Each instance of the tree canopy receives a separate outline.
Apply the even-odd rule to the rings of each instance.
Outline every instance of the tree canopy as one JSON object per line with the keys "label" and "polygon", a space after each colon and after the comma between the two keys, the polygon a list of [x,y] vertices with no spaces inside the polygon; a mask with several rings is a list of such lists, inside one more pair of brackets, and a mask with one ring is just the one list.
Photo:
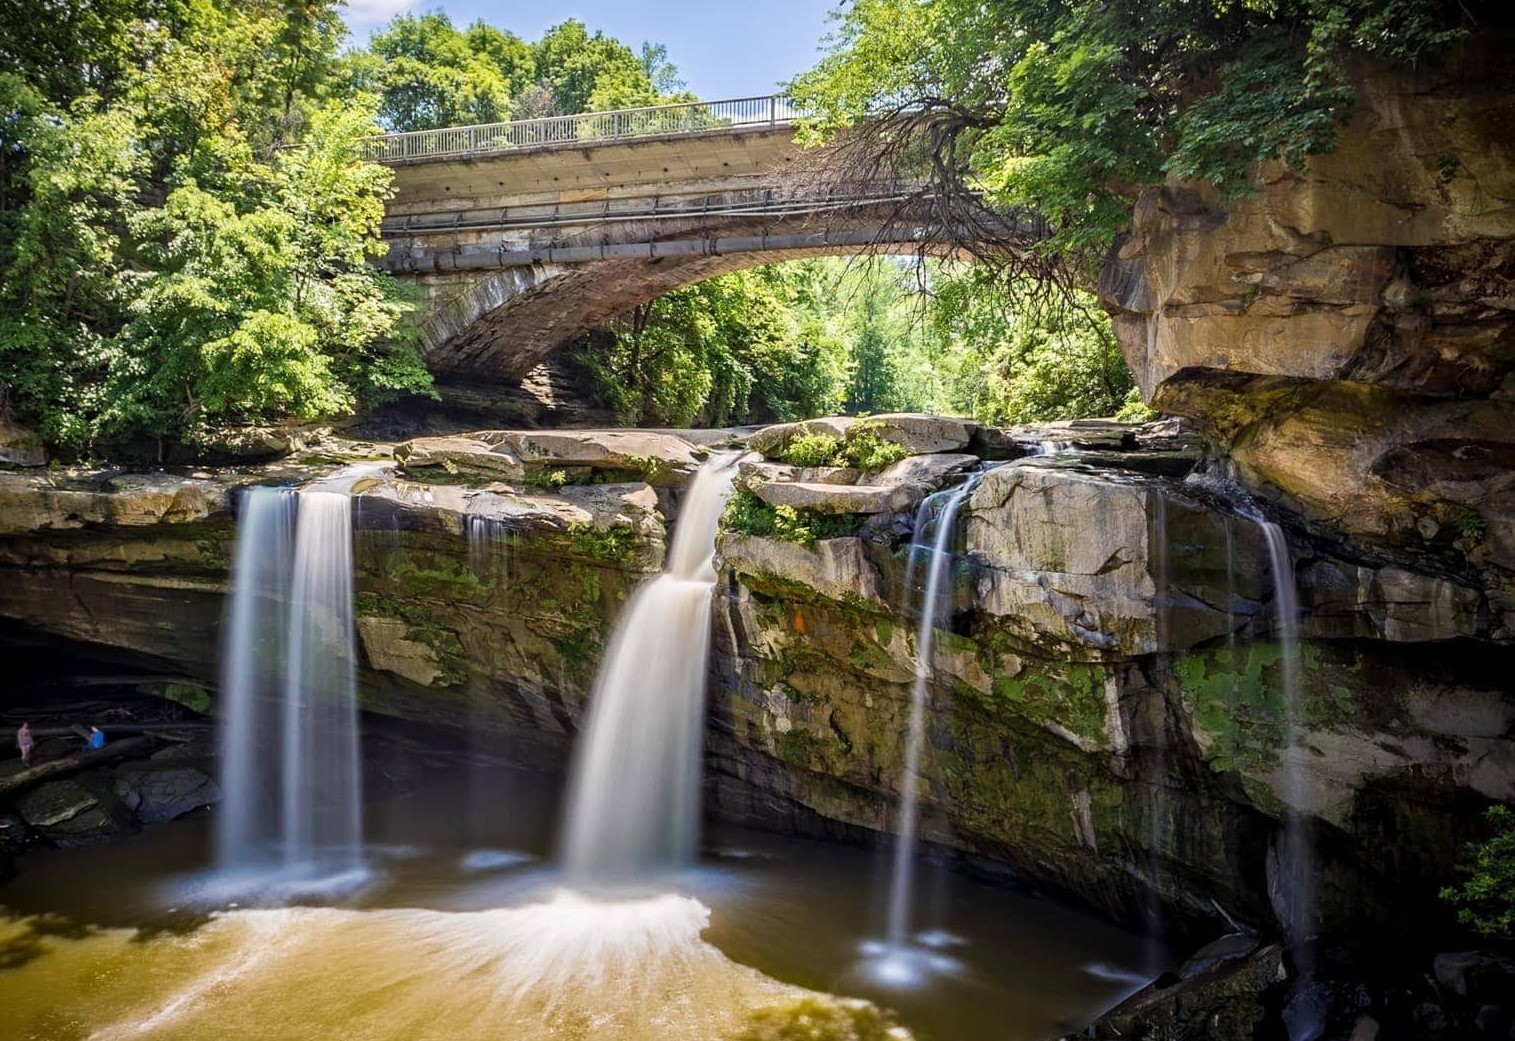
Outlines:
{"label": "tree canopy", "polygon": [[644,43],[640,52],[572,18],[553,26],[534,44],[479,20],[461,31],[440,11],[417,15],[400,15],[374,34],[367,45],[342,59],[351,90],[379,95],[378,120],[387,131],[410,131],[648,105],[685,97],[677,71],[662,45]]}
{"label": "tree canopy", "polygon": [[3,21],[0,156],[0,408],[35,426],[48,441],[83,453],[142,440],[194,440],[221,423],[340,414],[362,401],[429,387],[429,377],[402,329],[405,304],[391,282],[370,265],[390,178],[387,169],[360,160],[358,141],[372,129],[372,107],[332,96],[329,78],[342,28],[333,3],[184,0],[162,3],[99,5],[62,1]]}
{"label": "tree canopy", "polygon": [[1244,191],[1254,162],[1279,159],[1298,166],[1307,155],[1332,148],[1336,129],[1351,113],[1352,94],[1345,63],[1354,54],[1412,62],[1464,33],[1470,9],[1492,6],[1475,0],[999,0],[856,0],[839,10],[828,56],[791,86],[797,100],[819,113],[816,130],[824,134],[880,116],[909,115],[892,123],[902,135],[882,143],[953,191],[979,191],[995,206],[1036,211],[1053,222],[1052,250],[1102,249],[1126,222],[1134,189],[1172,177],[1206,180],[1230,192]]}
{"label": "tree canopy", "polygon": [[388,168],[363,160],[360,141],[378,129],[412,129],[647,102],[682,87],[663,47],[646,43],[641,52],[570,19],[533,44],[481,22],[460,31],[441,13],[397,17],[360,50],[338,53],[344,33],[337,0],[0,0],[0,414],[33,427],[54,447],[78,455],[161,453],[176,442],[205,443],[227,425],[340,416],[395,395],[430,392],[431,379],[417,351],[408,295],[370,262],[384,250],[378,232],[391,182]]}

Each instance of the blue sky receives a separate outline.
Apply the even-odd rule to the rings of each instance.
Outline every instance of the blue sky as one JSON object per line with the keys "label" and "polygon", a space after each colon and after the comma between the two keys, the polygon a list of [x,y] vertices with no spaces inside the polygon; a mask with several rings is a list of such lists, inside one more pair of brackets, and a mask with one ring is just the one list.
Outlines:
{"label": "blue sky", "polygon": [[821,40],[829,28],[827,16],[838,0],[757,0],[751,4],[723,0],[586,0],[526,2],[511,0],[350,0],[344,16],[359,42],[397,13],[444,10],[460,27],[480,18],[532,41],[552,25],[572,16],[638,49],[644,40],[663,44],[691,90],[708,100],[771,93],[775,85],[814,65]]}

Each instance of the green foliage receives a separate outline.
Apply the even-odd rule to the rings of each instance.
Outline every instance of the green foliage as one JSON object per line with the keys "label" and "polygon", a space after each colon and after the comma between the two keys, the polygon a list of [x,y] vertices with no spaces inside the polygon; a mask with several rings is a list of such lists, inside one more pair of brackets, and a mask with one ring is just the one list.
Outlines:
{"label": "green foliage", "polygon": [[[590,368],[602,402],[628,423],[675,425],[786,421],[833,414],[843,407],[859,412],[925,410],[1005,423],[1111,416],[1120,411],[1135,419],[1148,418],[1105,315],[1088,294],[1075,293],[1072,308],[1027,311],[1012,286],[989,270],[930,262],[917,271],[892,259],[865,263],[811,259],[725,276],[675,291],[618,320],[610,332],[582,340],[579,355]],[[805,458],[852,466],[807,443]]]}
{"label": "green foliage", "polygon": [[991,423],[1006,424],[1111,416],[1127,408],[1127,415],[1139,415],[1134,382],[1109,325],[1109,320],[1090,295],[1075,291],[1072,308],[1052,308],[1041,314],[1026,314],[1009,285],[983,268],[947,274],[938,282],[930,316],[944,378],[945,396],[955,409]]}
{"label": "green foliage", "polygon": [[813,547],[818,540],[856,535],[865,519],[856,515],[825,515],[796,509],[790,506],[771,506],[746,487],[738,487],[729,500],[721,522],[723,530],[735,533],[783,540],[807,547]]}
{"label": "green foliage", "polygon": [[841,458],[847,464],[867,473],[881,470],[906,457],[909,453],[903,446],[882,436],[875,424],[865,422],[856,424],[850,429],[841,450]]}
{"label": "green foliage", "polygon": [[[194,442],[227,424],[340,415],[362,403],[429,389],[430,380],[402,318],[410,307],[392,281],[371,268],[390,177],[387,169],[361,160],[358,142],[372,131],[372,108],[322,100],[340,28],[331,3],[214,5],[190,2],[161,17],[102,8],[100,59],[115,71],[107,82],[56,76],[37,67],[37,52],[7,52],[13,71],[0,77],[0,105],[8,112],[0,145],[0,220],[8,233],[0,250],[0,409],[37,428],[46,441],[81,454],[108,450],[145,440]],[[37,34],[48,34],[41,12],[31,13]]]}
{"label": "green foliage", "polygon": [[818,433],[802,435],[790,441],[781,454],[782,461],[801,467],[818,467],[834,465],[841,448],[841,441],[830,435]]}
{"label": "green foliage", "polygon": [[798,102],[820,114],[810,133],[823,138],[879,114],[906,108],[926,114],[938,131],[928,156],[917,139],[897,139],[892,152],[926,172],[953,179],[955,189],[978,188],[998,207],[1037,210],[1053,223],[1052,249],[1096,256],[1127,221],[1133,190],[1172,175],[1209,180],[1228,192],[1244,191],[1253,163],[1278,159],[1297,167],[1307,155],[1333,148],[1336,127],[1350,115],[1353,98],[1342,67],[1352,53],[1411,63],[1441,47],[1496,8],[1493,0],[1219,0],[1197,6],[1189,0],[1010,0],[987,4],[974,0],[858,0],[841,9],[828,56],[790,87]]}
{"label": "green foliage", "polygon": [[1492,830],[1491,837],[1481,842],[1470,843],[1467,848],[1469,878],[1460,885],[1443,888],[1441,898],[1458,907],[1458,920],[1486,937],[1503,938],[1515,936],[1515,813],[1507,806],[1492,806],[1485,815]]}
{"label": "green foliage", "polygon": [[385,129],[394,131],[430,129],[466,124],[504,121],[511,116],[512,82],[530,81],[531,57],[524,44],[515,37],[479,23],[465,33],[457,31],[446,14],[438,11],[415,16],[400,15],[371,37],[368,48],[346,57],[347,73],[354,90],[377,94],[381,99],[377,118]]}
{"label": "green foliage", "polygon": [[722,276],[679,289],[638,308],[617,320],[607,334],[590,336],[580,343],[580,355],[595,379],[601,401],[629,424],[682,426],[796,419],[835,412],[840,406],[846,371],[846,343],[836,330],[841,320],[820,301],[826,292],[824,264],[801,262]]}
{"label": "green foliage", "polygon": [[387,131],[409,131],[631,107],[684,99],[683,85],[663,46],[645,43],[640,54],[603,32],[590,33],[583,23],[572,18],[552,27],[534,45],[480,20],[459,31],[445,13],[439,11],[416,15],[400,15],[374,34],[367,47],[343,57],[343,70],[349,91],[380,96],[379,121]]}

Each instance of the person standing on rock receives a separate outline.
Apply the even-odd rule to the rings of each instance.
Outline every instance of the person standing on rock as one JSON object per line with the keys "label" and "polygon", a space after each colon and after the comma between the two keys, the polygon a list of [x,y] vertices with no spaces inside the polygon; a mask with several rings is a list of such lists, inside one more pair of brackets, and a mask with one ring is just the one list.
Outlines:
{"label": "person standing on rock", "polygon": [[34,743],[28,722],[23,722],[17,731],[16,740],[20,753],[23,767],[28,767]]}
{"label": "person standing on rock", "polygon": [[87,746],[90,750],[97,750],[105,747],[105,736],[98,726],[92,725],[89,730]]}

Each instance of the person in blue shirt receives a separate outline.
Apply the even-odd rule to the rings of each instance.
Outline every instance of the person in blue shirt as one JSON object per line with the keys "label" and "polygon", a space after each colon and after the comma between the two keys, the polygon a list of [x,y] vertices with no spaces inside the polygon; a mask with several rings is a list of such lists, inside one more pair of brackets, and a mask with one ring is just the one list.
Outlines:
{"label": "person in blue shirt", "polygon": [[98,727],[91,725],[88,738],[88,748],[93,750],[105,747],[105,735]]}

